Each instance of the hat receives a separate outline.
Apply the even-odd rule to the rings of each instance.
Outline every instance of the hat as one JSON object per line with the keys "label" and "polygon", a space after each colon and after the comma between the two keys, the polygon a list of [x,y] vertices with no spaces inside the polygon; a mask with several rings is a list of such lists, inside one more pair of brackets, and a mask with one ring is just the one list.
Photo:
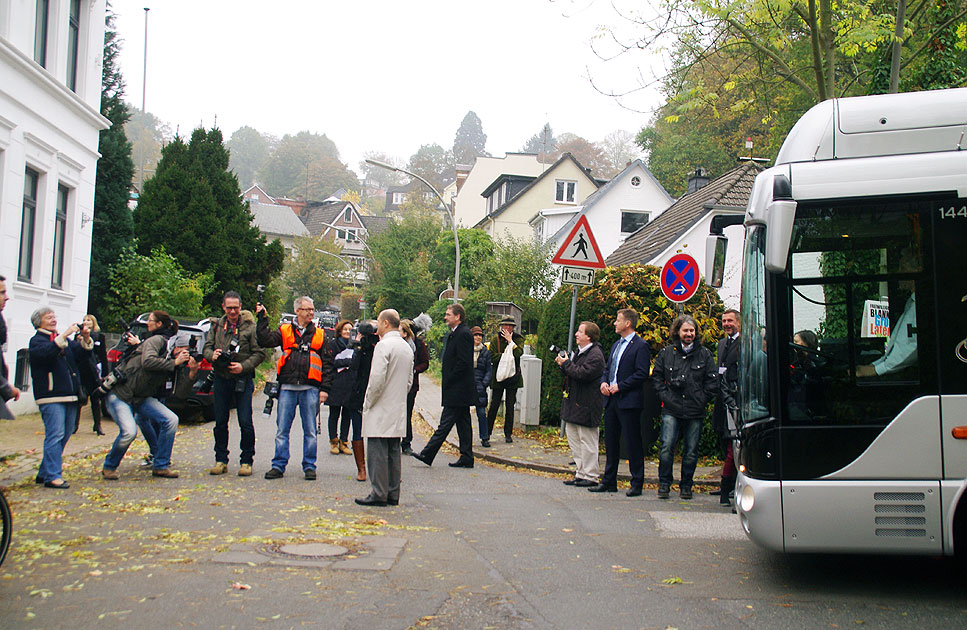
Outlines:
{"label": "hat", "polygon": [[516,327],[517,323],[514,317],[508,315],[503,318],[500,322],[500,326],[507,325],[511,325]]}
{"label": "hat", "polygon": [[484,333],[480,326],[473,326],[470,331],[473,335],[477,335],[484,336]]}

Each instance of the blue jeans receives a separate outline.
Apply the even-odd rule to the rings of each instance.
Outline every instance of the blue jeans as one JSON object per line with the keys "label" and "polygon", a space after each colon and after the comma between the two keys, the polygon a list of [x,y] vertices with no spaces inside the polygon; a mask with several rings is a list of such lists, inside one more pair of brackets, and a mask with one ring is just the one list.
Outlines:
{"label": "blue jeans", "polygon": [[699,440],[701,435],[702,418],[684,419],[666,414],[662,414],[661,445],[659,457],[659,484],[671,485],[673,478],[672,474],[674,455],[674,448],[680,434],[684,442],[682,458],[680,488],[691,488],[693,484],[693,476],[697,465]]}
{"label": "blue jeans", "polygon": [[481,405],[476,407],[476,411],[478,423],[479,436],[481,440],[489,440],[490,436],[490,431],[489,422],[487,416],[487,405]]}
{"label": "blue jeans", "polygon": [[157,400],[150,397],[136,405],[129,405],[112,393],[107,396],[106,401],[111,414],[119,428],[119,433],[103,464],[104,469],[116,470],[137,433],[137,426],[141,425],[143,434],[148,422],[157,433],[152,465],[154,469],[165,469],[169,467],[175,434],[178,426],[178,416]]}
{"label": "blue jeans", "polygon": [[[229,457],[229,424],[231,407],[235,408],[240,431],[240,464],[252,464],[255,452],[255,434],[252,416],[252,397],[254,389],[254,383],[252,377],[244,377],[240,379],[227,379],[215,377],[213,388],[213,404],[215,416],[215,425],[213,429],[215,462],[228,463]],[[244,388],[240,391],[235,390],[238,380],[244,381]]]}
{"label": "blue jeans", "polygon": [[272,468],[284,472],[289,459],[289,437],[297,406],[300,414],[304,436],[303,441],[303,458],[302,467],[304,471],[316,469],[317,446],[316,420],[319,409],[319,391],[316,387],[306,390],[290,390],[282,389],[279,394],[278,402],[277,431],[275,439],[275,453],[271,464]]}
{"label": "blue jeans", "polygon": [[43,446],[43,454],[38,474],[40,480],[46,482],[62,478],[62,461],[63,451],[77,424],[79,412],[79,404],[74,403],[47,403],[39,406],[45,431]]}

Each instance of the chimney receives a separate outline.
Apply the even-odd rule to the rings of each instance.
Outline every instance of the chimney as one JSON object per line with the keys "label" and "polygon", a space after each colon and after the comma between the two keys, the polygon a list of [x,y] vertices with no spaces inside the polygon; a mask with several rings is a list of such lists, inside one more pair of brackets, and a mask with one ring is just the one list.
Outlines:
{"label": "chimney", "polygon": [[708,175],[708,171],[702,167],[697,167],[688,180],[687,189],[686,194],[690,194],[695,192],[709,183],[710,179]]}

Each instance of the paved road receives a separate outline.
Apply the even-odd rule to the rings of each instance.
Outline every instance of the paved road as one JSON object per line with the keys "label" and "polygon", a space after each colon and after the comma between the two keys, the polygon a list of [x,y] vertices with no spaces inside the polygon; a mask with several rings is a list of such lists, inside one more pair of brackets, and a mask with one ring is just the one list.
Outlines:
{"label": "paved road", "polygon": [[[25,483],[11,489],[11,498],[17,519],[14,551],[0,570],[0,628],[294,628],[301,627],[352,628],[902,628],[963,627],[967,622],[967,580],[943,559],[842,557],[782,557],[756,548],[741,535],[734,519],[704,494],[689,502],[593,495],[561,484],[563,476],[547,476],[494,465],[479,465],[472,470],[450,470],[444,453],[431,468],[409,458],[404,459],[402,504],[395,508],[360,508],[351,501],[369,488],[353,480],[351,456],[330,456],[320,443],[319,480],[305,482],[298,467],[302,443],[295,439],[293,463],[282,480],[263,480],[270,459],[274,422],[256,412],[258,440],[255,477],[240,478],[233,474],[211,478],[211,425],[186,427],[176,442],[175,461],[183,476],[176,480],[152,479],[131,456],[121,465],[122,481],[109,484],[96,476],[102,454],[75,460],[66,474],[73,488],[61,493]],[[310,542],[340,544],[347,553],[327,557],[322,547],[299,547]]]}

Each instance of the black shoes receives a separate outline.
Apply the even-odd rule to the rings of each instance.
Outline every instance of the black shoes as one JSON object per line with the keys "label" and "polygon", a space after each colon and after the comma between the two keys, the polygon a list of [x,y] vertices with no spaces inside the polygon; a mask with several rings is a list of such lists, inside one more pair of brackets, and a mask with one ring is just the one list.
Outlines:
{"label": "black shoes", "polygon": [[513,443],[513,438],[508,436],[508,437],[505,438],[505,443],[509,443],[507,444]]}
{"label": "black shoes", "polygon": [[489,439],[482,439],[481,442],[481,446],[485,448],[490,448],[491,446]]}
{"label": "black shoes", "polygon": [[690,487],[680,488],[680,498],[684,500],[691,500],[693,497],[693,493]]}
{"label": "black shoes", "polygon": [[432,466],[432,461],[428,460],[423,454],[422,452],[411,452],[412,457],[425,464],[428,466]]}
{"label": "black shoes", "polygon": [[389,499],[389,497],[385,503],[389,506],[398,506],[399,504],[399,499]]}
{"label": "black shoes", "polygon": [[630,489],[626,492],[626,496],[631,497],[636,497],[642,495],[642,486],[638,486],[632,485]]}
{"label": "black shoes", "polygon": [[572,486],[575,486],[578,480],[577,478],[573,478],[565,480],[563,482],[564,485]]}
{"label": "black shoes", "polygon": [[598,485],[595,481],[587,479],[577,479],[573,485],[577,487],[583,487],[587,488],[594,487]]}
{"label": "black shoes", "polygon": [[283,477],[284,473],[280,470],[273,468],[266,472],[263,478],[268,479],[278,479]]}
{"label": "black shoes", "polygon": [[316,480],[317,478],[316,471],[312,469],[308,469],[304,471],[304,478],[307,480]]}
{"label": "black shoes", "polygon": [[363,499],[357,498],[355,499],[355,503],[362,506],[376,506],[380,507],[387,506],[387,501],[381,500],[376,498],[371,494]]}
{"label": "black shoes", "polygon": [[402,447],[402,451],[401,451],[403,455],[408,455],[412,456],[414,453],[412,449],[409,445],[407,445]]}
{"label": "black shoes", "polygon": [[616,493],[617,489],[616,485],[607,484],[602,482],[602,483],[594,485],[593,487],[588,487],[588,492],[603,493]]}
{"label": "black shoes", "polygon": [[463,459],[459,459],[455,462],[452,462],[448,464],[450,467],[459,468],[473,468],[475,463],[471,460],[468,461]]}
{"label": "black shoes", "polygon": [[60,484],[55,484],[51,481],[47,481],[43,483],[44,487],[48,488],[59,489],[67,489],[71,486],[67,482],[62,480]]}
{"label": "black shoes", "polygon": [[670,495],[670,486],[667,484],[659,484],[657,495],[658,499],[668,499]]}

